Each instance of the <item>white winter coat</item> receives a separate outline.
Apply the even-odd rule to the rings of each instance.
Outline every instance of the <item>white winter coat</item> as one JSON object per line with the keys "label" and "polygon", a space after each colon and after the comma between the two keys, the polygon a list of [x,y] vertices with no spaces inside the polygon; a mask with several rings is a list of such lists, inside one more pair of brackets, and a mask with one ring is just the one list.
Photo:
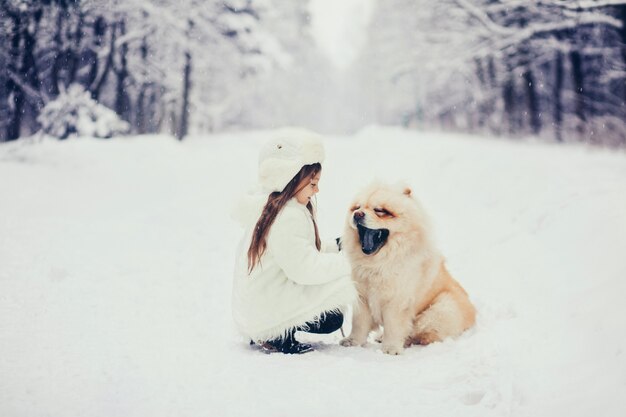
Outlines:
{"label": "white winter coat", "polygon": [[262,202],[246,220],[246,231],[237,250],[232,297],[232,314],[237,327],[244,336],[253,340],[267,340],[282,336],[291,329],[316,320],[325,312],[341,310],[356,299],[356,291],[350,276],[351,270],[346,257],[338,251],[335,242],[323,244],[321,252],[316,249],[314,226],[308,209],[292,198],[277,216],[268,234],[266,251],[252,273],[248,274],[247,252],[251,241],[252,231],[261,212]]}

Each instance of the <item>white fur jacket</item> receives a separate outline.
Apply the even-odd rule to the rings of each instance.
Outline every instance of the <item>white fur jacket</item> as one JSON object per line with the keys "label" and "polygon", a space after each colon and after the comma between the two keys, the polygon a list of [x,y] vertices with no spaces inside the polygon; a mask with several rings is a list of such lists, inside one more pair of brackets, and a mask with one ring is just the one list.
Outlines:
{"label": "white fur jacket", "polygon": [[325,312],[341,310],[356,299],[356,291],[350,277],[351,270],[346,257],[338,252],[336,243],[323,244],[321,252],[316,249],[314,228],[309,210],[294,199],[290,200],[276,218],[268,234],[266,251],[252,273],[248,274],[247,253],[250,243],[253,229],[263,206],[264,199],[257,203],[253,213],[238,217],[247,228],[237,250],[232,297],[232,313],[236,325],[242,335],[255,341],[271,339],[282,336],[292,329],[318,319]]}

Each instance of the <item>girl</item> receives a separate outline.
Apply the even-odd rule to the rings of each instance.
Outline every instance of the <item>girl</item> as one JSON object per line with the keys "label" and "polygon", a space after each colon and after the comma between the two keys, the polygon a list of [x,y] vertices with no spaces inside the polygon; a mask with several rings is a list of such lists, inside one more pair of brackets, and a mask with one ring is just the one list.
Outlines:
{"label": "girl", "polygon": [[234,320],[240,332],[267,351],[277,351],[285,353],[304,353],[312,350],[311,346],[297,341],[293,336],[296,330],[318,333],[330,333],[340,328],[343,322],[342,307],[353,302],[356,294],[350,275],[350,266],[339,250],[337,242],[321,243],[311,199],[318,191],[324,152],[320,137],[308,131],[288,129],[281,131],[261,149],[259,160],[259,182],[263,191],[252,215],[240,216],[246,228],[236,259],[232,304]]}

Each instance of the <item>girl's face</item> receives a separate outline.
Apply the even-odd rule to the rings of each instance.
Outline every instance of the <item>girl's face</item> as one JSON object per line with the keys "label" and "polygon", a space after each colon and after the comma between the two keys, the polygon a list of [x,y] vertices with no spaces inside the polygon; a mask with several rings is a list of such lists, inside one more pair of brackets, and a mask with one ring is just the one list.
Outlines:
{"label": "girl's face", "polygon": [[300,183],[298,188],[301,189],[294,196],[299,203],[305,205],[310,201],[311,197],[319,192],[318,183],[321,176],[321,172],[319,172],[312,178],[306,178]]}

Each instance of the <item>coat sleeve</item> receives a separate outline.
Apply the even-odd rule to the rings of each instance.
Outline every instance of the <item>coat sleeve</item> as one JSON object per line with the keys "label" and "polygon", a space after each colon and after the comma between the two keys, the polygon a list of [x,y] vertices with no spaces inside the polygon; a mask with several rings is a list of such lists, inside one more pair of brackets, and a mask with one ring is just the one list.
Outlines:
{"label": "coat sleeve", "polygon": [[285,208],[277,218],[272,226],[268,239],[267,251],[274,257],[277,264],[285,273],[290,280],[303,285],[320,285],[350,275],[351,271],[350,265],[343,254],[319,252],[315,246],[314,237],[311,233],[312,227],[308,224],[311,220],[302,212]]}
{"label": "coat sleeve", "polygon": [[331,239],[333,240],[322,241],[321,244],[321,252],[328,253],[338,253],[339,251],[339,247],[336,239]]}

